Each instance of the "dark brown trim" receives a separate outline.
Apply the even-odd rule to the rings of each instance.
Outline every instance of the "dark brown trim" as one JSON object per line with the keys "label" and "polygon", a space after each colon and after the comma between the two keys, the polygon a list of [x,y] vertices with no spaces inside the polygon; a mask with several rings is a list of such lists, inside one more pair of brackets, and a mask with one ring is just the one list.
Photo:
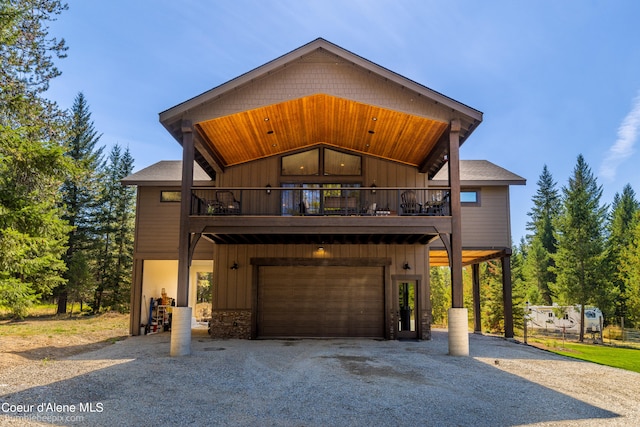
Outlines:
{"label": "dark brown trim", "polygon": [[451,232],[450,236],[451,244],[451,260],[452,308],[464,308],[464,303],[462,269],[462,225],[460,195],[460,158],[459,154],[460,138],[460,121],[454,118],[451,122],[449,133],[449,147],[448,160],[449,166],[448,170],[449,176],[450,196],[451,218]]}
{"label": "dark brown trim", "polygon": [[190,241],[191,235],[189,231],[190,225],[191,193],[191,187],[193,186],[194,150],[192,126],[190,121],[186,120],[182,123],[183,147],[182,178],[181,193],[180,226],[178,260],[177,307],[188,307],[189,279],[190,253]]}
{"label": "dark brown trim", "polygon": [[482,333],[481,318],[481,312],[480,289],[480,266],[477,262],[472,265],[472,289],[473,297],[474,319],[474,333]]}
{"label": "dark brown trim", "polygon": [[140,259],[134,259],[132,271],[132,286],[130,298],[130,335],[135,336],[140,335],[140,326],[143,322],[142,315],[142,292],[143,282],[144,260]]}
{"label": "dark brown trim", "polygon": [[301,258],[293,257],[291,258],[250,258],[250,265],[263,266],[352,266],[356,267],[379,266],[388,266],[392,264],[392,258]]}
{"label": "dark brown trim", "polygon": [[502,266],[503,295],[504,313],[504,320],[505,338],[513,338],[514,336],[513,314],[512,301],[512,287],[511,274],[510,255],[506,255],[501,258]]}
{"label": "dark brown trim", "polygon": [[[421,314],[424,310],[423,301],[424,293],[423,289],[424,285],[424,277],[421,275],[413,275],[393,274],[391,275],[392,289],[392,311],[395,315],[391,323],[393,330],[393,334],[394,338],[399,339],[399,338],[420,339],[423,334],[423,326],[421,320]],[[398,302],[398,286],[401,281],[415,281],[415,291],[416,293],[414,303],[416,304],[414,318],[415,316],[416,329],[415,334],[405,333],[401,334],[398,328],[399,319],[398,318],[399,309]]]}

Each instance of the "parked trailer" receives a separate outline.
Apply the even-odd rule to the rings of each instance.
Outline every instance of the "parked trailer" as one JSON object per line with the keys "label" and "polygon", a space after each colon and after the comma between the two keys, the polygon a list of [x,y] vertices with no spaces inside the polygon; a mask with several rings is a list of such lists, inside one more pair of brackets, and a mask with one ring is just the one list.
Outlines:
{"label": "parked trailer", "polygon": [[[550,332],[566,332],[579,334],[580,330],[580,305],[572,306],[560,306],[555,304],[552,306],[529,306],[529,312],[526,318],[528,328],[535,330],[542,330]],[[603,316],[601,310],[595,307],[587,307],[585,311],[585,332],[590,333],[600,332],[602,323]]]}

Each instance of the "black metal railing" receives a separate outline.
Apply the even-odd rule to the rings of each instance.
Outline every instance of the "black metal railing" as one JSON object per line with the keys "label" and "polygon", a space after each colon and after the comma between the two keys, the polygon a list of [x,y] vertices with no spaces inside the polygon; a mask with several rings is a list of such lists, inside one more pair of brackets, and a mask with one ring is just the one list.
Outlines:
{"label": "black metal railing", "polygon": [[450,189],[445,187],[415,188],[381,187],[292,187],[243,187],[225,188],[201,187],[192,189],[192,198],[191,215],[242,215],[265,216],[363,216],[409,215],[422,216],[450,216]]}

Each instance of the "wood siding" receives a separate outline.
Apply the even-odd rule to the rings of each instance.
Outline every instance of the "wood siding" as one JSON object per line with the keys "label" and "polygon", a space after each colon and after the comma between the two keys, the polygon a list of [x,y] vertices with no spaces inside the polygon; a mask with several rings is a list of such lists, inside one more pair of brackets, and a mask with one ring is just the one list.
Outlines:
{"label": "wood siding", "polygon": [[[511,248],[510,225],[509,186],[497,186],[495,187],[480,187],[480,205],[462,205],[462,240],[463,248]],[[439,240],[432,244],[432,248],[438,248],[442,245]]]}
{"label": "wood siding", "polygon": [[[160,202],[160,191],[180,191],[180,187],[154,187],[140,186],[138,188],[135,245],[135,258],[154,259],[178,259],[180,215],[180,202]],[[201,238],[196,248],[193,259],[211,259],[213,251],[213,244]]]}
{"label": "wood siding", "polygon": [[511,247],[510,232],[509,191],[509,187],[506,186],[502,187],[483,187],[480,192],[480,206],[463,206],[462,211],[462,239],[464,247]]}
{"label": "wood siding", "polygon": [[[420,187],[427,187],[429,182],[426,174],[418,172],[416,168],[385,160],[363,156],[363,174],[359,179],[355,178],[364,187],[368,187],[375,182],[377,187],[405,187],[409,188]],[[224,174],[218,174],[217,185],[221,187],[258,187],[267,185],[278,186],[285,182],[290,182],[295,177],[286,177],[280,178],[279,174],[280,168],[280,157],[276,156],[260,160],[228,168]],[[314,176],[306,176],[304,182],[311,182],[327,181],[326,177]],[[340,182],[340,177],[333,177],[332,182]],[[348,177],[350,182],[354,180],[354,177]]]}
{"label": "wood siding", "polygon": [[[252,298],[253,270],[251,264],[251,258],[336,258],[340,259],[351,258],[363,259],[370,258],[391,258],[390,274],[417,274],[424,275],[427,265],[426,254],[426,247],[421,245],[324,245],[324,251],[320,252],[317,245],[216,245],[214,252],[214,264],[219,267],[214,270],[213,310],[227,310],[252,309]],[[404,270],[402,267],[405,262],[411,266],[411,270]],[[238,269],[230,269],[235,261],[238,265]]]}

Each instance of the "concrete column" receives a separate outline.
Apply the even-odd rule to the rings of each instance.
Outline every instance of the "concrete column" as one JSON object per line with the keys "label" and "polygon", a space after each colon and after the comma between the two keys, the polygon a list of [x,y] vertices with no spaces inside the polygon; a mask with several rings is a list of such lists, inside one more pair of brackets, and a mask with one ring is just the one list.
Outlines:
{"label": "concrete column", "polygon": [[191,206],[191,189],[193,185],[194,153],[193,130],[190,121],[185,120],[182,125],[183,141],[183,152],[181,198],[180,225],[178,263],[177,292],[176,305],[173,309],[170,352],[171,356],[178,356],[189,355],[191,351],[191,310],[188,306],[189,284],[189,275],[191,260],[190,252],[191,244],[191,238],[189,217]]}
{"label": "concrete column", "polygon": [[170,348],[170,356],[183,356],[191,354],[191,329],[192,307],[172,307],[171,339]]}
{"label": "concrete column", "polygon": [[448,163],[450,194],[451,220],[450,249],[450,259],[452,294],[452,307],[449,311],[449,354],[455,356],[469,356],[468,311],[464,306],[462,271],[462,247],[460,181],[460,166],[459,145],[461,124],[457,118],[450,122],[449,135]]}
{"label": "concrete column", "polygon": [[468,322],[468,310],[465,308],[450,308],[448,311],[448,335],[449,355],[454,356],[469,356],[469,345]]}

